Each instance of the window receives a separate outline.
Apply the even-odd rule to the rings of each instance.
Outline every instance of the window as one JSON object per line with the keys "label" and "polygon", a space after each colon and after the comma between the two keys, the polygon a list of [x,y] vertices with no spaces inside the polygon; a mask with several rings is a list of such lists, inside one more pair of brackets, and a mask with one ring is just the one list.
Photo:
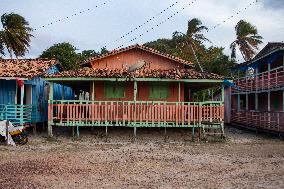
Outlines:
{"label": "window", "polygon": [[105,98],[124,98],[125,96],[124,87],[124,83],[120,82],[105,82],[104,85],[104,94]]}
{"label": "window", "polygon": [[151,99],[167,99],[169,95],[169,90],[168,83],[162,83],[154,82],[150,84],[150,88],[149,97]]}

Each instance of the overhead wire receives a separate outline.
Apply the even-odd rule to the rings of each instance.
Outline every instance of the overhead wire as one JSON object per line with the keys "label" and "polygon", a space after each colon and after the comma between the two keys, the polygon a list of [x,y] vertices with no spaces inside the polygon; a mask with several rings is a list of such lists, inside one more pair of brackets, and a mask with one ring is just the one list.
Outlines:
{"label": "overhead wire", "polygon": [[99,8],[100,7],[104,6],[105,5],[111,1],[113,0],[107,0],[103,2],[102,3],[97,5],[93,8],[90,8],[80,11],[69,16],[64,17],[56,20],[44,25],[37,27],[39,28],[34,29],[34,31],[36,31],[40,29],[45,28],[56,23],[57,23],[67,20],[71,18],[82,14],[89,11],[92,11]]}
{"label": "overhead wire", "polygon": [[[180,9],[181,10],[176,11],[165,19],[154,26],[153,26],[149,29],[144,32],[146,33],[142,33],[137,36],[138,37],[133,38],[129,41],[127,42],[130,43],[134,41],[138,38],[142,37],[143,36],[147,33],[148,33],[152,30],[156,29],[157,28],[161,25],[168,21],[177,15],[188,7],[195,3],[198,0],[193,0],[193,1],[187,4]],[[125,46],[123,43],[122,45],[121,45],[114,49],[115,50],[119,49]]]}
{"label": "overhead wire", "polygon": [[[132,29],[126,33],[117,38],[114,42],[115,43],[122,39],[123,39],[137,30],[141,28],[147,24],[153,21],[159,16],[163,14],[167,11],[174,7],[175,6],[180,2],[177,1],[173,3],[169,6],[159,12],[145,21],[141,24]],[[108,43],[104,45],[103,48],[105,48],[110,44]]]}

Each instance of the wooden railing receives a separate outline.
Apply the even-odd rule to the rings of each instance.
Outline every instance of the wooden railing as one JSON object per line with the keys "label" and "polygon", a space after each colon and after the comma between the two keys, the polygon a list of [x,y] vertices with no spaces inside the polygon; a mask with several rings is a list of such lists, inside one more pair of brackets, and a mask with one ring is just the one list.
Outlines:
{"label": "wooden railing", "polygon": [[279,87],[284,86],[284,67],[278,67],[280,68],[273,69],[269,71],[242,78],[239,79],[235,81],[236,85],[237,85],[238,89],[233,89],[233,92],[246,92],[255,91],[266,90]]}
{"label": "wooden railing", "polygon": [[31,105],[0,105],[0,120],[8,120],[13,123],[11,124],[19,125],[23,125],[29,123],[31,123],[32,119],[32,114],[33,106]]}
{"label": "wooden railing", "polygon": [[203,122],[212,123],[223,123],[224,117],[224,108],[223,103],[218,101],[214,102],[194,102],[190,103],[182,102],[177,103],[175,102],[149,102],[141,101],[137,102],[129,101],[79,101],[54,100],[49,101],[48,118],[50,124],[61,126],[127,126],[131,127],[135,126],[144,127],[158,127],[162,126],[175,127],[183,127],[200,126]]}
{"label": "wooden railing", "polygon": [[249,127],[260,129],[268,130],[278,132],[284,132],[284,112],[264,112],[254,111],[232,110],[231,119],[231,123],[235,123]]}

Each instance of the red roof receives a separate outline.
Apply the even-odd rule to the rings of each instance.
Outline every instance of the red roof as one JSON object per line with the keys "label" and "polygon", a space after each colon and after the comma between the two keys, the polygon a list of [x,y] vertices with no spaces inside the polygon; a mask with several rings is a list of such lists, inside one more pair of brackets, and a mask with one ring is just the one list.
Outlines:
{"label": "red roof", "polygon": [[147,47],[142,45],[136,44],[137,45],[132,45],[127,47],[116,50],[114,50],[108,53],[95,57],[93,57],[88,60],[81,65],[88,65],[92,62],[91,61],[99,60],[107,57],[116,55],[120,53],[128,51],[134,49],[138,49],[152,53],[157,55],[174,61],[180,63],[188,65],[194,66],[194,64],[188,61],[182,59],[178,57],[170,55],[170,54],[163,53],[159,51],[152,48]]}
{"label": "red roof", "polygon": [[58,61],[54,59],[49,60],[47,59],[0,59],[0,77],[11,77],[30,78],[42,75],[50,68],[55,65],[58,64]]}
{"label": "red roof", "polygon": [[224,77],[217,74],[210,73],[204,72],[199,72],[194,69],[195,68],[187,69],[172,69],[164,70],[156,69],[154,70],[143,68],[140,69],[130,73],[125,69],[107,69],[109,68],[101,69],[95,69],[86,67],[78,70],[73,70],[65,71],[50,75],[45,73],[45,77],[50,78],[73,78],[77,77],[94,78],[157,78],[180,79],[224,79]]}

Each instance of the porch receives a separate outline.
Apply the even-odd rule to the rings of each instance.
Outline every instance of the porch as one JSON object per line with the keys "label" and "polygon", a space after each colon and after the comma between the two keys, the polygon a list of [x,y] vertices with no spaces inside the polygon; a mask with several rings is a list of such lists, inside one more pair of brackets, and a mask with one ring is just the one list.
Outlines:
{"label": "porch", "polygon": [[[50,83],[50,88],[48,108],[48,128],[49,136],[53,136],[52,131],[52,126],[64,126],[77,128],[77,135],[79,135],[79,127],[98,127],[105,126],[107,132],[107,127],[133,127],[136,134],[136,127],[161,127],[165,128],[174,127],[183,127],[192,128],[192,134],[194,135],[195,129],[199,129],[200,133],[206,134],[207,129],[219,130],[216,134],[224,135],[224,89],[223,80],[193,79],[181,79],[177,80],[173,79],[149,78],[52,78],[47,78]],[[71,87],[75,91],[76,95],[73,100],[53,100],[53,83],[56,83]],[[199,91],[214,87],[220,88],[220,99],[213,100],[213,91],[210,100],[199,101],[193,98],[193,93]],[[116,86],[124,86],[122,92],[120,89],[118,94],[114,94],[116,90]],[[110,83],[115,87],[109,90]],[[107,93],[111,90],[111,94]]]}
{"label": "porch", "polygon": [[33,115],[35,110],[35,106],[29,105],[6,105],[0,104],[0,120],[9,120],[12,124],[17,125],[24,125],[31,124],[32,122]]}

